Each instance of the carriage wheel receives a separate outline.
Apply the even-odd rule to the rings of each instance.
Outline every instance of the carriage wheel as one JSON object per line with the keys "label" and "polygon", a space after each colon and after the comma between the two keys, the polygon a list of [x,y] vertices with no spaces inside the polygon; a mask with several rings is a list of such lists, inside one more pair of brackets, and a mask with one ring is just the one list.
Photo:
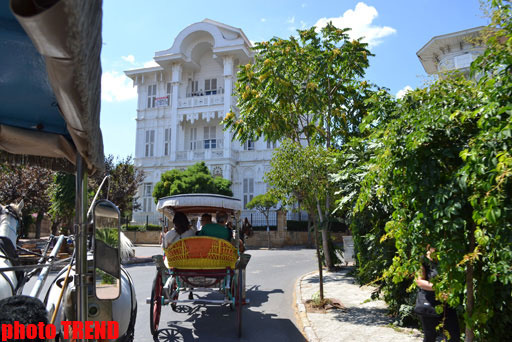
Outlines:
{"label": "carriage wheel", "polygon": [[237,323],[238,337],[240,338],[242,334],[242,319],[243,299],[242,295],[243,297],[242,270],[240,269],[239,268],[238,272],[235,301],[237,314]]}
{"label": "carriage wheel", "polygon": [[157,271],[153,284],[151,295],[150,312],[150,330],[152,335],[155,336],[158,332],[162,303],[162,291],[163,285],[162,280],[161,273]]}
{"label": "carriage wheel", "polygon": [[229,292],[229,296],[230,302],[229,306],[230,310],[231,311],[235,310],[236,306],[237,290],[237,278],[233,275],[232,279],[231,277],[231,282]]}
{"label": "carriage wheel", "polygon": [[[177,282],[175,277],[173,275],[170,288],[171,300],[178,300],[179,294],[177,290]],[[172,303],[171,301],[171,309],[176,312],[177,310],[177,303]],[[173,294],[176,290],[176,293],[173,297]]]}

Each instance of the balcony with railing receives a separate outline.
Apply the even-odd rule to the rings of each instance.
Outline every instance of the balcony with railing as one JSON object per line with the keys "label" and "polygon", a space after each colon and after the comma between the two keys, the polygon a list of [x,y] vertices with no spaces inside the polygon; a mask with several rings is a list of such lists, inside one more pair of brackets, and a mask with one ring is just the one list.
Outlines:
{"label": "balcony with railing", "polygon": [[215,95],[192,96],[188,96],[184,98],[178,98],[178,108],[186,108],[203,106],[222,105],[224,104],[224,94],[213,94]]}
{"label": "balcony with railing", "polygon": [[190,150],[176,152],[176,161],[194,160],[204,160],[219,159],[224,157],[223,143],[223,139],[210,139],[208,140],[199,140],[190,142]]}

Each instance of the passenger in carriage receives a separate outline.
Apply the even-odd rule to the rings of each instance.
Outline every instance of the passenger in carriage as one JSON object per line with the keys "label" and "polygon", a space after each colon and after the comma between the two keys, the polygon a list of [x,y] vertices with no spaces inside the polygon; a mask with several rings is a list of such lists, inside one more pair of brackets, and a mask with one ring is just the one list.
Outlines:
{"label": "passenger in carriage", "polygon": [[180,212],[176,212],[173,219],[174,228],[167,232],[163,238],[162,245],[164,249],[173,243],[183,238],[195,236],[196,230],[191,226],[189,221],[187,217],[184,213]]}
{"label": "passenger in carriage", "polygon": [[216,223],[211,223],[204,225],[198,233],[199,236],[207,236],[219,238],[229,241],[231,241],[231,234],[230,230],[226,226],[226,224],[228,219],[228,215],[224,212],[218,212],[216,215]]}
{"label": "passenger in carriage", "polygon": [[206,213],[202,215],[199,222],[199,226],[197,230],[198,232],[199,233],[205,225],[212,223],[212,217],[210,214]]}

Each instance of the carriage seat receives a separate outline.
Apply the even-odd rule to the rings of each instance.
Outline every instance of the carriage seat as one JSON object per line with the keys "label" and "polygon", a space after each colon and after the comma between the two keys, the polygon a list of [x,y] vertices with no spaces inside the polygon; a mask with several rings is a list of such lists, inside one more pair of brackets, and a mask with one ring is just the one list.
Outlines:
{"label": "carriage seat", "polygon": [[217,270],[229,268],[234,269],[238,256],[236,248],[226,240],[213,237],[189,237],[177,241],[164,250],[169,268],[192,270]]}

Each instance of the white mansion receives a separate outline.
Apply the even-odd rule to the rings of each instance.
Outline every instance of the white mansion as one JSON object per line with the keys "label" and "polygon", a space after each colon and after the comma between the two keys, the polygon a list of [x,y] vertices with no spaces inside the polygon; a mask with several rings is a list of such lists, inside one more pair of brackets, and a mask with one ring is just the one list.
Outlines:
{"label": "white mansion", "polygon": [[484,53],[486,47],[477,39],[484,28],[481,26],[456,32],[435,36],[418,51],[417,55],[425,70],[429,75],[438,74],[442,78],[444,72],[457,70],[463,73],[467,78],[469,75],[469,68],[471,64],[476,58]]}
{"label": "white mansion", "polygon": [[265,172],[268,168],[274,146],[263,141],[250,141],[242,145],[238,142],[232,140],[232,134],[225,130],[220,122],[230,110],[237,112],[237,98],[231,95],[239,66],[252,61],[251,44],[241,29],[236,28],[207,19],[201,22],[190,25],[178,34],[171,48],[156,52],[154,60],[159,66],[125,71],[126,75],[131,78],[138,92],[135,165],[142,168],[146,174],[145,182],[139,192],[142,209],[134,213],[133,220],[139,223],[158,223],[158,218],[152,196],[153,187],[160,179],[162,173],[171,169],[183,169],[200,161],[204,161],[213,175],[223,177],[232,181],[232,189],[235,197],[242,199],[244,207],[254,196],[266,192],[266,185],[262,179]]}

